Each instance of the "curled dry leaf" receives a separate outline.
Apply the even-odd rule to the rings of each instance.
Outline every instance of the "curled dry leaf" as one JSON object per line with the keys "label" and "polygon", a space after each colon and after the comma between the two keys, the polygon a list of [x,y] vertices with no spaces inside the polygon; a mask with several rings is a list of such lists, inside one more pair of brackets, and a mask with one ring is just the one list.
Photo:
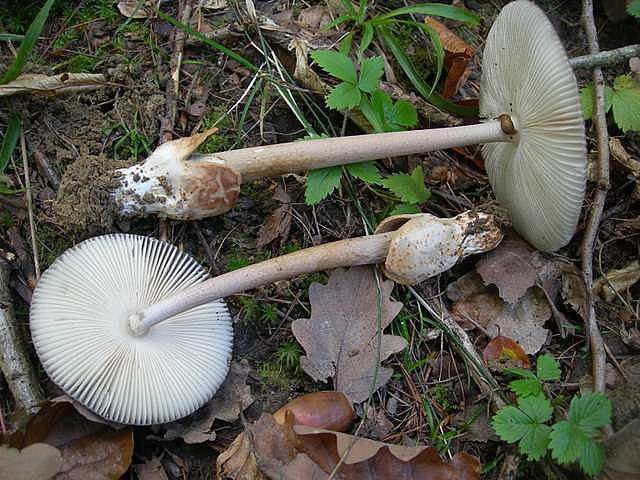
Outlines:
{"label": "curled dry leaf", "polygon": [[[362,402],[391,378],[392,369],[376,366],[378,356],[377,305],[378,288],[373,269],[366,267],[358,267],[347,270],[339,269],[332,273],[326,286],[314,282],[308,291],[312,309],[311,318],[295,320],[292,324],[292,332],[308,354],[301,357],[300,362],[305,372],[318,381],[333,377],[336,390],[342,392],[354,403]],[[402,308],[402,303],[390,300],[390,295],[394,285],[392,281],[380,282],[380,326],[383,331]],[[406,341],[401,337],[381,334],[380,361],[406,348]]]}
{"label": "curled dry leaf", "polygon": [[279,201],[281,205],[269,215],[260,229],[256,243],[256,246],[259,250],[279,237],[281,244],[285,243],[289,235],[292,217],[290,204],[291,200],[289,196],[282,187],[278,186],[273,198]]}
{"label": "curled dry leaf", "polygon": [[105,76],[101,74],[73,73],[65,73],[57,75],[51,76],[40,74],[25,74],[6,84],[0,85],[0,97],[4,96],[8,96],[20,93],[26,93],[46,95],[53,95],[92,90],[108,85]]}
{"label": "curled dry leaf", "polygon": [[630,173],[634,177],[636,181],[634,190],[631,195],[633,199],[640,200],[640,161],[633,158],[626,150],[619,139],[612,136],[609,140],[609,146],[612,157]]}
{"label": "curled dry leaf", "polygon": [[124,16],[128,18],[140,19],[152,16],[156,3],[162,3],[161,1],[157,2],[150,0],[120,0],[117,5],[119,12]]}
{"label": "curled dry leaf", "polygon": [[272,416],[265,414],[249,428],[259,469],[269,478],[300,479],[304,478],[327,479],[341,460],[344,461],[331,478],[338,480],[360,478],[383,479],[422,479],[427,478],[436,480],[453,479],[468,480],[480,478],[480,463],[476,458],[464,453],[457,453],[449,464],[441,460],[436,449],[432,447],[407,447],[382,443],[345,434],[301,425],[293,425],[288,422],[283,425],[277,424]]}
{"label": "curled dry leaf", "polygon": [[530,368],[530,362],[528,357],[521,346],[510,338],[503,336],[497,336],[490,341],[483,351],[483,360],[491,367],[497,367],[497,370],[501,370],[505,367],[511,367],[515,366],[523,368]]}
{"label": "curled dry leaf", "polygon": [[640,280],[640,261],[636,260],[625,267],[621,269],[615,269],[608,272],[603,276],[594,281],[593,290],[594,295],[604,301],[610,302],[616,297],[618,292],[623,292]]}
{"label": "curled dry leaf", "polygon": [[50,445],[41,443],[35,443],[21,450],[15,448],[0,446],[0,478],[6,479],[35,480],[48,480],[54,476],[59,472],[62,465],[62,456],[60,451],[56,448]]}

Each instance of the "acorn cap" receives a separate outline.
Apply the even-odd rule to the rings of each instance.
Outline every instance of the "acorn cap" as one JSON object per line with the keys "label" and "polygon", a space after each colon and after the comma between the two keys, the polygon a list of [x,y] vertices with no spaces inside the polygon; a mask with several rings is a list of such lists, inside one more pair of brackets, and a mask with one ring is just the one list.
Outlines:
{"label": "acorn cap", "polygon": [[544,13],[529,0],[518,0],[507,5],[499,14],[489,33],[483,55],[480,107],[481,117],[494,120],[504,114],[510,115],[516,131],[511,142],[485,144],[482,150],[488,175],[498,201],[510,210],[514,228],[535,247],[544,251],[554,251],[567,244],[575,231],[584,197],[587,165],[584,126],[577,83],[561,41]]}
{"label": "acorn cap", "polygon": [[195,260],[170,244],[142,236],[117,234],[93,238],[80,243],[60,256],[43,274],[34,292],[30,316],[32,339],[43,366],[50,378],[69,395],[97,414],[113,422],[141,425],[166,423],[190,414],[210,399],[225,379],[231,358],[233,334],[230,314],[224,302],[216,301],[189,310],[151,328],[145,336],[134,336],[129,329],[128,315],[174,293],[204,281],[208,275]]}

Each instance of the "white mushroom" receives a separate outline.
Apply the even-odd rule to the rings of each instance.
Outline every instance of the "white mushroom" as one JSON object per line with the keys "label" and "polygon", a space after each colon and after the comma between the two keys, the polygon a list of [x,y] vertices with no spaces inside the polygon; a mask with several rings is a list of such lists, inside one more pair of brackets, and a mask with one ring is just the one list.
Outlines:
{"label": "white mushroom", "polygon": [[[498,199],[510,210],[516,230],[537,248],[547,251],[556,250],[569,242],[578,220],[584,194],[586,178],[586,154],[584,129],[576,80],[560,40],[543,12],[529,0],[519,0],[509,4],[502,10],[490,32],[485,49],[480,97],[480,110],[484,123],[458,127],[397,132],[325,139],[248,148],[207,155],[193,155],[186,160],[198,144],[185,139],[160,146],[145,163],[122,170],[121,186],[113,195],[123,213],[154,213],[175,218],[198,218],[225,213],[237,198],[240,182],[293,172],[475,144],[485,144],[483,150],[491,182]],[[206,137],[198,136],[198,143]]]}
{"label": "white mushroom", "polygon": [[[303,274],[340,267],[386,262],[386,268],[406,275],[400,281],[411,281],[440,273],[468,254],[494,249],[503,236],[490,215],[480,214],[464,214],[454,219],[441,219],[429,215],[388,219],[384,233],[329,243],[278,257],[204,281],[206,274],[189,256],[160,241],[133,235],[107,235],[82,242],[59,257],[42,276],[34,292],[30,316],[32,339],[45,371],[65,392],[94,412],[112,421],[133,424],[152,424],[169,422],[193,412],[213,395],[226,375],[232,347],[231,319],[222,297]],[[394,258],[386,258],[391,245],[396,255],[402,248],[414,252],[418,247],[425,262],[414,265],[411,272],[405,263],[396,268]],[[456,235],[443,235],[455,225]],[[428,244],[421,238],[432,239]]]}

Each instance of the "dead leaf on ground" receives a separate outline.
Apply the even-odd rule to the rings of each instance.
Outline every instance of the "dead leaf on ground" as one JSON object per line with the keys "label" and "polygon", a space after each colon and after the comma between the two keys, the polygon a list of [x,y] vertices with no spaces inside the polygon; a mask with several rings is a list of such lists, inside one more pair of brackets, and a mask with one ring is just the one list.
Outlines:
{"label": "dead leaf on ground", "polygon": [[637,480],[640,476],[640,457],[637,452],[640,452],[640,418],[637,418],[622,429],[607,439],[605,444],[606,452],[606,459],[603,471],[603,478],[611,480]]}
{"label": "dead leaf on ground", "polygon": [[465,81],[465,71],[468,63],[475,51],[474,49],[450,30],[442,23],[431,17],[427,17],[423,22],[437,32],[445,52],[444,62],[447,73],[444,82],[442,94],[445,98],[449,98],[455,94]]}
{"label": "dead leaf on ground", "polygon": [[626,150],[619,139],[612,136],[609,140],[609,146],[611,154],[615,160],[627,170],[634,177],[636,181],[634,190],[631,195],[632,198],[637,200],[640,199],[640,161],[633,158]]}
{"label": "dead leaf on ground", "polygon": [[441,460],[436,449],[432,447],[407,447],[382,443],[345,434],[306,426],[286,424],[280,426],[269,414],[263,414],[259,420],[249,428],[256,457],[261,472],[270,478],[300,479],[304,478],[327,479],[342,457],[343,463],[332,478],[339,480],[360,478],[383,479],[454,479],[467,480],[480,478],[480,463],[476,458],[464,453],[457,453],[449,464]]}
{"label": "dead leaf on ground", "polygon": [[587,307],[588,303],[586,286],[583,277],[578,269],[571,265],[569,265],[561,271],[561,293],[564,300],[574,311],[584,319],[587,311]]}
{"label": "dead leaf on ground", "polygon": [[[332,273],[326,286],[314,282],[309,289],[309,296],[312,309],[311,318],[295,320],[292,324],[292,332],[308,354],[301,357],[300,362],[305,372],[318,381],[333,377],[336,390],[344,393],[354,403],[364,402],[374,392],[387,383],[393,373],[392,369],[379,367],[373,389],[374,374],[376,370],[378,341],[377,324],[377,284],[373,269],[369,267],[357,267],[346,270],[338,269]],[[390,300],[393,282],[388,280],[380,283],[380,324],[383,331],[402,308],[402,303]],[[406,341],[401,337],[381,334],[380,357],[381,362],[406,347]]]}
{"label": "dead leaf on ground", "polygon": [[154,457],[149,460],[145,460],[145,463],[138,464],[134,465],[134,467],[138,480],[169,480],[169,479],[160,460],[156,457]]}
{"label": "dead leaf on ground", "polygon": [[256,243],[256,248],[261,249],[268,244],[280,237],[280,245],[285,243],[289,235],[292,217],[291,210],[291,199],[281,186],[278,186],[273,198],[282,204],[268,216],[258,233],[258,237]]}
{"label": "dead leaf on ground", "polygon": [[163,0],[158,1],[152,0],[120,0],[117,5],[117,7],[120,13],[127,18],[140,19],[152,17],[157,4],[163,3]]}
{"label": "dead leaf on ground", "polygon": [[[509,337],[503,336],[497,336],[490,341],[483,351],[483,359],[488,365],[494,369],[501,370],[505,368],[505,362],[510,367],[514,366],[526,369],[530,367],[530,362],[528,357],[521,346]],[[511,364],[515,362],[515,366]]]}
{"label": "dead leaf on ground", "polygon": [[607,302],[614,300],[619,292],[623,292],[640,280],[640,261],[636,260],[625,267],[621,269],[615,269],[608,272],[603,276],[597,279],[593,285],[593,294],[600,299]]}
{"label": "dead leaf on ground", "polygon": [[134,444],[132,430],[123,430],[118,432],[106,431],[93,435],[87,436],[63,446],[60,449],[63,459],[62,466],[55,480],[73,480],[78,479],[89,480],[108,479],[117,480],[128,470],[132,458]]}
{"label": "dead leaf on ground", "polygon": [[191,444],[201,443],[215,440],[217,434],[213,428],[213,424],[216,419],[231,423],[236,420],[242,411],[254,402],[250,387],[246,384],[250,368],[246,359],[239,362],[232,362],[227,376],[223,384],[210,401],[193,414],[186,418],[163,426],[167,430],[161,439],[166,440],[173,440],[181,437],[186,443]]}
{"label": "dead leaf on ground", "polygon": [[65,73],[57,75],[51,76],[40,74],[24,74],[12,81],[6,84],[0,85],[0,97],[13,95],[20,93],[26,93],[46,95],[53,95],[92,90],[108,85],[105,76],[101,74],[75,73]]}
{"label": "dead leaf on ground", "polygon": [[35,443],[21,450],[4,446],[0,446],[0,475],[3,479],[38,480],[47,480],[53,477],[59,472],[63,462],[61,452],[56,448],[50,445],[41,443]]}
{"label": "dead leaf on ground", "polygon": [[464,428],[463,439],[469,441],[487,443],[489,440],[494,441],[500,441],[491,425],[491,417],[486,408],[479,405],[475,405],[467,408],[455,416],[452,420],[452,424],[457,427]]}
{"label": "dead leaf on ground", "polygon": [[493,292],[487,291],[474,294],[462,299],[454,304],[451,309],[451,313],[459,322],[463,328],[470,330],[479,326],[484,328],[501,314],[503,310],[505,302]]}

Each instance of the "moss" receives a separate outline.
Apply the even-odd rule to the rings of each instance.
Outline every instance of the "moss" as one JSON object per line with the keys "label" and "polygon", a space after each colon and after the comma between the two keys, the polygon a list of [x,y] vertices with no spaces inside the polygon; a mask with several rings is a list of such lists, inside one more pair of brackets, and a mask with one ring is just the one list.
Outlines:
{"label": "moss", "polygon": [[233,125],[231,118],[226,113],[226,108],[224,105],[216,108],[202,118],[202,130],[209,128],[215,125],[219,130],[216,134],[210,136],[199,146],[198,151],[204,153],[213,153],[227,150],[231,148],[234,142],[234,136],[227,132]]}
{"label": "moss", "polygon": [[38,251],[39,249],[40,263],[41,267],[45,269],[50,265],[65,251],[73,246],[72,240],[64,237],[57,231],[47,224],[40,224],[37,229]]}

